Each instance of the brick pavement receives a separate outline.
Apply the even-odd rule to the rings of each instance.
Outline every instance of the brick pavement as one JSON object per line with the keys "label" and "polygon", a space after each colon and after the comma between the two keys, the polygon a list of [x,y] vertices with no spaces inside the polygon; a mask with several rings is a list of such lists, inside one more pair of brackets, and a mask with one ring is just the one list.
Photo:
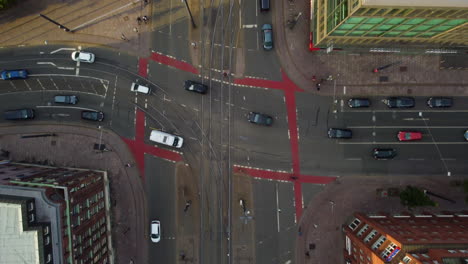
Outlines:
{"label": "brick pavement", "polygon": [[[116,254],[116,263],[129,263],[131,259],[136,263],[148,263],[147,253],[149,227],[140,223],[146,223],[147,216],[145,192],[136,167],[127,168],[123,165],[134,162],[133,157],[126,144],[114,132],[103,129],[101,138],[101,130],[96,128],[74,125],[58,125],[42,122],[27,123],[20,126],[0,125],[0,148],[10,151],[10,157],[13,161],[30,163],[47,164],[51,166],[85,168],[109,171],[112,219],[112,229],[113,242]],[[22,139],[20,135],[43,134],[46,133],[56,133],[56,137],[43,137]],[[93,145],[100,142],[112,151],[106,152],[97,152],[93,149]]]}
{"label": "brick pavement", "polygon": [[[376,195],[376,188],[398,187],[402,189],[409,185],[418,186],[436,192],[456,201],[456,205],[434,197],[433,200],[439,203],[439,207],[427,207],[414,209],[412,213],[427,212],[456,211],[466,209],[465,196],[461,188],[450,186],[449,181],[446,176],[420,178],[409,175],[389,176],[384,178],[366,177],[351,177],[341,178],[333,183],[326,185],[323,191],[316,195],[306,207],[304,211],[303,217],[299,223],[302,235],[298,235],[296,243],[296,264],[302,264],[343,263],[344,236],[340,228],[355,211],[367,213],[375,213],[382,212],[395,213],[407,211],[400,203],[398,198],[381,198]],[[309,247],[309,244],[315,244],[316,248],[310,251],[310,257],[306,257],[305,253]],[[449,180],[460,179],[453,177]]]}

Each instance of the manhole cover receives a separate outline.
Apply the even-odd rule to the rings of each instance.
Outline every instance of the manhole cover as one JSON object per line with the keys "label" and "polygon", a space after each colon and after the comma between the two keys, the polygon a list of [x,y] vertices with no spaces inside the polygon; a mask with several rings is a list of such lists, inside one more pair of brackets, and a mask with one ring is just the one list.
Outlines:
{"label": "manhole cover", "polygon": [[54,146],[56,145],[56,141],[51,141],[51,145]]}
{"label": "manhole cover", "polygon": [[388,76],[380,76],[379,79],[380,82],[388,82],[389,78],[388,80]]}

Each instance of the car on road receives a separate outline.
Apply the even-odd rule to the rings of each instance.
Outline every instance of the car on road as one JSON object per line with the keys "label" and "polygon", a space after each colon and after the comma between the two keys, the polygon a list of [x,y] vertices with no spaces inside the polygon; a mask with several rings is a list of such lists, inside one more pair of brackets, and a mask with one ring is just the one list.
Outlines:
{"label": "car on road", "polygon": [[467,129],[464,133],[464,137],[466,141],[467,140],[468,142],[468,131]]}
{"label": "car on road", "polygon": [[410,108],[415,106],[415,102],[414,98],[410,97],[390,97],[382,101],[390,108]]}
{"label": "car on road", "polygon": [[272,25],[270,24],[264,24],[262,27],[262,28],[263,48],[266,50],[272,50],[273,48],[273,40]]}
{"label": "car on road", "polygon": [[432,108],[444,108],[451,107],[453,104],[453,100],[452,98],[444,97],[432,97],[427,100],[427,105]]}
{"label": "car on road", "polygon": [[348,106],[351,108],[356,108],[369,107],[370,105],[370,100],[366,98],[352,98],[348,100]]}
{"label": "car on road", "polygon": [[249,122],[260,125],[269,126],[271,126],[273,122],[273,118],[271,116],[264,114],[256,112],[250,112],[247,116]]}
{"label": "car on road", "polygon": [[28,77],[28,73],[27,70],[23,69],[18,69],[16,70],[5,70],[0,72],[0,76],[2,80],[23,79],[25,79]]}
{"label": "car on road", "polygon": [[72,60],[77,61],[83,62],[92,63],[95,61],[95,55],[92,53],[80,51],[76,51],[71,54],[71,56]]}
{"label": "car on road", "polygon": [[421,140],[422,138],[422,134],[421,132],[409,131],[399,131],[397,135],[398,140],[401,141],[408,141]]}
{"label": "car on road", "polygon": [[150,140],[155,142],[158,143],[173,147],[180,148],[182,147],[183,143],[183,138],[178,136],[157,130],[152,130],[150,136]]}
{"label": "car on road", "polygon": [[25,108],[26,109],[9,110],[5,111],[4,114],[4,119],[9,120],[22,120],[33,119],[35,115],[34,116],[35,113],[33,109]]}
{"label": "car on road", "polygon": [[56,103],[69,104],[73,104],[73,105],[78,103],[78,97],[74,95],[56,95],[54,98],[54,102]]}
{"label": "car on road", "polygon": [[205,85],[194,81],[188,80],[187,79],[184,83],[184,86],[185,90],[202,94],[205,94],[209,88]]}
{"label": "car on road", "polygon": [[151,90],[150,89],[149,87],[135,83],[132,83],[131,88],[130,86],[130,91],[135,92],[136,92],[144,94],[149,94]]}
{"label": "car on road", "polygon": [[156,220],[154,220],[151,222],[151,226],[150,228],[151,232],[150,236],[153,243],[157,243],[160,242],[161,236],[161,228],[160,221]]}
{"label": "car on road", "polygon": [[328,137],[331,138],[335,138],[348,139],[352,138],[352,131],[348,129],[334,128],[330,128],[328,131]]}
{"label": "car on road", "polygon": [[95,121],[103,121],[104,117],[104,113],[100,111],[88,111],[86,110],[81,112],[81,118],[86,120]]}
{"label": "car on road", "polygon": [[382,160],[393,159],[397,154],[396,150],[391,148],[374,148],[372,152],[374,159],[378,160]]}

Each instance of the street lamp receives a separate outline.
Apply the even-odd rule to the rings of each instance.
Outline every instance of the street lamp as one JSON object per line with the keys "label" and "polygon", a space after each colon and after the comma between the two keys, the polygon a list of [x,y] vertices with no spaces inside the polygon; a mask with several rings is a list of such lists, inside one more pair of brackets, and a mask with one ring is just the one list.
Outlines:
{"label": "street lamp", "polygon": [[196,25],[193,18],[192,14],[188,5],[187,0],[180,0],[185,3],[186,8],[190,17],[191,22],[193,27],[196,28]]}

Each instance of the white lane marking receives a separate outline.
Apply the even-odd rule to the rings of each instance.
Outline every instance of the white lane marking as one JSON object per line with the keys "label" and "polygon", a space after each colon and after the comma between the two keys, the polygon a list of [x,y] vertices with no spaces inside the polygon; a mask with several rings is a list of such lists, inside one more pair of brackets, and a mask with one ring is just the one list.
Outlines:
{"label": "white lane marking", "polygon": [[86,78],[93,79],[106,82],[108,83],[109,81],[105,79],[89,76],[80,76],[65,74],[30,74],[27,76],[54,76],[67,77],[71,77]]}
{"label": "white lane marking", "polygon": [[39,79],[36,79],[40,86],[41,86],[42,90],[45,90],[45,88],[42,84]]}
{"label": "white lane marking", "polygon": [[79,69],[80,63],[78,60],[75,74],[77,76],[79,76],[79,72],[80,68]]}
{"label": "white lane marking", "polygon": [[424,158],[408,158],[408,160],[413,161],[424,161]]}
{"label": "white lane marking", "polygon": [[51,65],[57,67],[55,66],[57,65],[52,62],[37,62],[37,64],[42,65],[47,65],[45,64]]}
{"label": "white lane marking", "polygon": [[26,86],[27,86],[30,91],[32,91],[31,87],[25,79],[24,82]]}
{"label": "white lane marking", "polygon": [[346,158],[346,160],[357,161],[359,161],[363,159],[361,158]]}
{"label": "white lane marking", "polygon": [[250,24],[248,25],[244,25],[241,27],[246,28],[257,28],[257,25],[255,24]]}
{"label": "white lane marking", "polygon": [[75,68],[73,67],[57,67],[58,69],[65,70],[75,70]]}
{"label": "white lane marking", "polygon": [[275,187],[276,200],[277,222],[277,230],[279,234],[280,230],[280,223],[279,214],[281,210],[279,207],[279,198],[278,189],[278,185],[276,182]]}
{"label": "white lane marking", "polygon": [[76,49],[74,48],[60,48],[56,50],[55,50],[49,53],[52,54],[62,51],[62,50],[73,51]]}
{"label": "white lane marking", "polygon": [[400,109],[396,110],[397,109],[393,110],[388,109],[390,110],[353,110],[347,111],[345,112],[351,113],[355,112],[356,113],[378,112],[413,112],[417,113],[421,112],[426,113],[424,112],[431,113],[429,112],[446,113],[458,113],[456,112],[464,113],[468,112],[468,110],[404,110]]}
{"label": "white lane marking", "polygon": [[346,86],[344,86],[343,89],[343,94],[346,95]]}
{"label": "white lane marking", "polygon": [[376,142],[338,142],[338,144],[349,145],[370,145],[379,144],[398,145],[419,145],[417,144],[424,145],[447,145],[464,144],[468,144],[468,142],[380,142],[374,141]]}
{"label": "white lane marking", "polygon": [[443,158],[440,160],[449,161],[454,161],[457,159],[453,158]]}
{"label": "white lane marking", "polygon": [[423,129],[425,128],[444,129],[449,129],[453,128],[455,129],[464,128],[468,128],[468,125],[464,126],[349,126],[346,128],[361,129],[387,129],[406,128],[419,128]]}
{"label": "white lane marking", "polygon": [[89,108],[80,107],[66,106],[36,106],[36,108],[60,108],[71,109],[86,110],[91,111],[95,111],[99,112],[101,110],[97,110]]}

